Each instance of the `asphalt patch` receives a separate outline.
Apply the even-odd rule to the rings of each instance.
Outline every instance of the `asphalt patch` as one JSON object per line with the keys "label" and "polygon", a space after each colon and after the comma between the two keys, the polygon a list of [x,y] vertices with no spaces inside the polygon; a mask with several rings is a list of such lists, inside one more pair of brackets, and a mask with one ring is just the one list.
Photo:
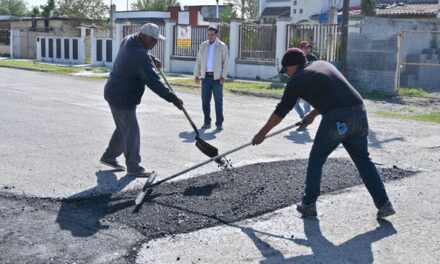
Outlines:
{"label": "asphalt patch", "polygon": [[[230,224],[237,221],[250,218],[292,205],[300,200],[303,194],[307,160],[289,160],[283,161],[257,164],[217,171],[212,173],[178,181],[164,183],[153,188],[144,201],[141,207],[134,213],[135,206],[134,200],[140,190],[78,199],[43,199],[0,194],[0,200],[8,199],[15,204],[19,204],[20,208],[8,208],[9,212],[2,212],[2,217],[6,222],[8,215],[23,218],[27,208],[34,210],[51,212],[58,210],[55,222],[59,225],[60,229],[69,231],[75,237],[92,237],[101,230],[111,228],[117,225],[133,228],[144,235],[145,239],[140,244],[152,239],[188,232],[221,224]],[[323,194],[337,191],[357,185],[362,184],[359,174],[351,161],[346,159],[329,159],[324,166],[321,187]],[[397,180],[414,174],[417,172],[404,170],[396,167],[390,168],[378,168],[384,181]],[[137,255],[134,251],[128,257],[130,262],[132,257]]]}

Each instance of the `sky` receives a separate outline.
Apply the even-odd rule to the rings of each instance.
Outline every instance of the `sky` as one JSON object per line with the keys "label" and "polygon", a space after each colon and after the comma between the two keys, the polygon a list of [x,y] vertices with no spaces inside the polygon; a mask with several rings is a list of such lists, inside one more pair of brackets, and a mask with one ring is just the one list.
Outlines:
{"label": "sky", "polygon": [[[105,0],[103,1],[109,5],[110,5],[110,1],[111,2],[116,5],[116,10],[119,11],[126,11],[127,9],[127,1],[128,1],[129,9],[130,7],[132,2],[135,2],[136,0]],[[177,0],[180,2],[181,6],[190,5],[216,5],[216,0]],[[37,6],[42,5],[47,3],[47,0],[24,0],[28,3],[28,7]],[[219,4],[223,4],[223,0],[219,0]]]}

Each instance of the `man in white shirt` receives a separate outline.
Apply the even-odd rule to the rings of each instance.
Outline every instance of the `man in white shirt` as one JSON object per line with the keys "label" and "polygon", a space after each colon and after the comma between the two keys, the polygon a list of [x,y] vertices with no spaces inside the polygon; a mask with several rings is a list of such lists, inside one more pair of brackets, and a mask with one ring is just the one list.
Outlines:
{"label": "man in white shirt", "polygon": [[218,39],[217,36],[218,30],[213,27],[208,27],[208,39],[201,44],[198,54],[194,71],[195,83],[200,85],[200,78],[202,81],[202,91],[201,95],[202,99],[202,105],[204,116],[204,123],[201,129],[211,129],[210,103],[213,94],[214,96],[216,115],[216,120],[215,124],[218,131],[223,129],[223,123],[224,119],[223,114],[223,85],[228,73],[229,59],[228,48],[226,44]]}

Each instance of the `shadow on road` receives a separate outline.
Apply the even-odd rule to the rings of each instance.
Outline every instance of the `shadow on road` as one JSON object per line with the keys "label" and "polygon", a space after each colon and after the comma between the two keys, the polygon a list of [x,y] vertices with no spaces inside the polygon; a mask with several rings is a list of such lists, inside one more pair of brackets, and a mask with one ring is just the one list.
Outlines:
{"label": "shadow on road", "polygon": [[[191,143],[195,142],[196,133],[193,131],[190,132],[187,131],[179,133],[179,138],[183,139],[182,143],[183,142],[187,143]],[[216,134],[220,132],[219,130],[215,129],[210,132],[206,132],[206,130],[198,130],[201,138],[207,141],[212,140],[216,138]]]}
{"label": "shadow on road", "polygon": [[292,130],[294,131],[290,131],[289,135],[285,136],[288,139],[298,144],[305,144],[311,142],[313,142],[313,139],[311,138],[309,133],[308,130],[300,131]]}
{"label": "shadow on road", "polygon": [[378,139],[377,134],[375,131],[370,129],[369,132],[368,136],[369,144],[371,147],[378,148],[383,148],[383,144],[390,143],[388,142],[396,141],[405,142],[405,138],[403,137],[398,137],[381,140]]}
{"label": "shadow on road", "polygon": [[[120,191],[136,178],[131,176],[125,176],[118,180],[113,170],[108,171],[100,171],[96,173],[97,179],[97,186],[79,193],[73,195],[63,200],[56,220],[62,230],[69,230],[74,237],[86,237],[91,236],[103,229],[107,229],[108,225],[103,225],[100,220],[107,215],[134,205],[133,199],[112,198],[112,194]],[[89,197],[95,197],[92,199]]]}
{"label": "shadow on road", "polygon": [[261,253],[267,259],[260,261],[261,264],[274,263],[357,263],[368,264],[374,262],[372,250],[372,243],[380,240],[386,237],[396,234],[397,232],[392,223],[384,219],[378,220],[379,226],[373,230],[367,232],[356,236],[349,240],[339,245],[335,245],[323,236],[319,224],[318,218],[306,218],[304,221],[304,232],[307,239],[291,239],[297,244],[301,246],[310,247],[313,253],[309,255],[302,255],[289,258],[285,258],[281,251],[274,248],[268,243],[258,237],[252,228],[241,229],[254,243]]}

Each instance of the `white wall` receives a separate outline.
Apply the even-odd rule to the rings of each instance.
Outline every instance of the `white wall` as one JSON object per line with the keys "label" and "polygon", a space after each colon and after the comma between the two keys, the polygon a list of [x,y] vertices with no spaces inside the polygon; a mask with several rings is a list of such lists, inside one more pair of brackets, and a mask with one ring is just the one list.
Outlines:
{"label": "white wall", "polygon": [[159,18],[168,19],[170,18],[170,14],[169,12],[149,11],[125,11],[121,12],[115,12],[115,19],[142,18]]}
{"label": "white wall", "polygon": [[278,74],[275,65],[263,65],[247,64],[243,64],[237,63],[236,65],[236,69],[235,78],[252,79],[258,78],[263,79],[270,79],[275,77],[279,75]]}
{"label": "white wall", "polygon": [[194,69],[195,65],[195,59],[188,59],[182,60],[184,59],[179,59],[171,58],[170,61],[170,65],[168,70],[169,72],[178,73],[193,74]]}

